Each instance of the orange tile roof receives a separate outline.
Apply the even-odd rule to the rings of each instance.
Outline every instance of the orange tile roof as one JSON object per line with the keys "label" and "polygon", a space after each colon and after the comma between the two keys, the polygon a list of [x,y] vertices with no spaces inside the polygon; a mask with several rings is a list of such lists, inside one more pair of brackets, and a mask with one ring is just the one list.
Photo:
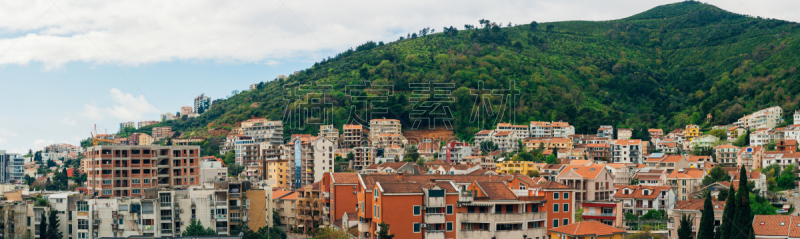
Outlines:
{"label": "orange tile roof", "polygon": [[[626,198],[649,199],[653,199],[657,198],[659,194],[663,191],[669,191],[671,187],[669,186],[650,186],[628,185],[616,185],[615,188],[617,191],[613,198]],[[627,188],[631,190],[631,194],[624,194],[624,188]],[[652,191],[647,195],[643,195],[645,189]]]}
{"label": "orange tile roof", "polygon": [[295,192],[291,192],[288,194],[283,195],[285,196],[279,197],[279,199],[284,200],[296,200],[297,198],[297,193]]}
{"label": "orange tile roof", "polygon": [[776,236],[787,237],[791,234],[796,234],[800,233],[800,228],[792,227],[792,224],[796,224],[800,222],[800,217],[796,216],[786,215],[755,215],[753,222],[753,228],[755,235],[760,236]]}
{"label": "orange tile roof", "polygon": [[712,148],[740,148],[732,145],[725,144],[727,145],[719,145]]}
{"label": "orange tile roof", "polygon": [[551,229],[548,231],[566,234],[573,237],[578,236],[590,236],[588,235],[607,236],[617,234],[625,233],[625,231],[621,229],[616,228],[597,221],[584,221]]}
{"label": "orange tile roof", "polygon": [[540,184],[536,184],[530,187],[531,188],[550,189],[575,189],[571,187],[558,182],[552,181],[547,181],[545,182]]}
{"label": "orange tile roof", "polygon": [[682,172],[678,172],[681,170],[675,170],[667,177],[670,178],[679,178],[698,179],[702,179],[705,174],[705,172],[699,169],[684,169],[684,171]]}
{"label": "orange tile roof", "polygon": [[691,162],[701,162],[699,161],[707,162],[711,161],[711,157],[709,156],[701,156],[689,155],[688,161]]}
{"label": "orange tile roof", "polygon": [[338,172],[340,173],[331,173],[331,177],[335,185],[336,184],[357,184],[358,182],[358,174],[356,173],[342,173]]}
{"label": "orange tile roof", "polygon": [[642,143],[642,141],[638,139],[631,139],[629,140],[614,140],[610,143],[612,144],[617,145],[641,145]]}
{"label": "orange tile roof", "polygon": [[588,166],[576,165],[569,165],[564,168],[561,173],[556,177],[558,177],[572,171],[580,175],[585,178],[590,179],[594,179],[598,176],[605,166],[601,164],[593,164]]}
{"label": "orange tile roof", "polygon": [[[689,199],[691,200],[687,200],[679,201],[675,204],[674,209],[685,210],[702,210],[704,207],[705,199]],[[712,206],[714,211],[720,211],[724,210],[725,205],[726,201],[720,201],[714,200],[716,201],[712,201]]]}
{"label": "orange tile roof", "polygon": [[362,125],[355,125],[349,124],[345,124],[344,126],[343,124],[343,129],[362,129]]}
{"label": "orange tile roof", "polygon": [[478,135],[487,135],[492,131],[488,130],[482,130],[477,133],[475,134]]}
{"label": "orange tile roof", "polygon": [[509,187],[505,184],[501,182],[476,182],[490,200],[517,200],[518,198],[515,193],[511,191]]}
{"label": "orange tile roof", "polygon": [[504,130],[502,131],[497,131],[499,132],[495,133],[495,136],[506,136],[510,135],[513,131],[508,131]]}
{"label": "orange tile roof", "polygon": [[673,162],[678,162],[685,157],[681,155],[670,155],[661,162],[670,162],[675,163]]}
{"label": "orange tile roof", "polygon": [[569,164],[574,165],[586,165],[588,163],[592,163],[592,161],[590,160],[571,160]]}
{"label": "orange tile roof", "polygon": [[370,120],[370,122],[377,121],[375,122],[380,121],[386,121],[399,122],[399,120],[395,119],[374,119]]}

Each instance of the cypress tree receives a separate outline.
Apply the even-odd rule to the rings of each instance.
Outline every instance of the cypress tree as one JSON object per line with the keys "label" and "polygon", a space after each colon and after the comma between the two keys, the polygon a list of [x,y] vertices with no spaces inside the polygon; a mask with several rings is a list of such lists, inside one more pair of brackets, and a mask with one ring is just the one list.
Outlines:
{"label": "cypress tree", "polygon": [[685,214],[681,216],[680,226],[678,230],[677,229],[678,238],[681,239],[692,239],[692,227],[693,221],[691,217],[689,217]]}
{"label": "cypress tree", "polygon": [[732,233],[731,229],[734,222],[736,207],[736,192],[732,186],[731,186],[728,193],[727,198],[726,204],[723,212],[722,223],[720,227],[720,238],[724,238],[728,239],[731,238]]}
{"label": "cypress tree", "polygon": [[713,204],[710,193],[706,193],[702,213],[698,230],[697,238],[715,238],[714,227],[714,212],[712,204]]}
{"label": "cypress tree", "polygon": [[751,214],[751,208],[749,204],[749,193],[747,184],[748,180],[744,165],[740,168],[740,175],[739,188],[736,196],[737,206],[734,219],[735,219],[731,229],[731,239],[750,239],[754,238],[754,233],[752,223],[753,216]]}
{"label": "cypress tree", "polygon": [[48,238],[47,235],[48,234],[47,230],[48,226],[47,225],[47,221],[48,217],[46,217],[45,213],[43,210],[41,217],[40,225],[39,229],[39,233],[40,237],[38,237],[43,239]]}
{"label": "cypress tree", "polygon": [[48,228],[47,230],[48,234],[46,238],[49,239],[62,239],[63,237],[62,233],[61,232],[58,228],[60,227],[60,224],[57,211],[53,210],[50,213],[49,217],[48,215]]}

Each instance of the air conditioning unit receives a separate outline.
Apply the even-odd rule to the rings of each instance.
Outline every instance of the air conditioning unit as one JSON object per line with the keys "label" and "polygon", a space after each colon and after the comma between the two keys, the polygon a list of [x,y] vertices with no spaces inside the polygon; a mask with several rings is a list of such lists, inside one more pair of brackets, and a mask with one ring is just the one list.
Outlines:
{"label": "air conditioning unit", "polygon": [[180,209],[180,213],[184,213],[184,209]]}
{"label": "air conditioning unit", "polygon": [[356,189],[356,186],[351,187],[354,189]]}
{"label": "air conditioning unit", "polygon": [[354,194],[357,194],[357,192],[355,191],[351,192]]}
{"label": "air conditioning unit", "polygon": [[180,224],[182,227],[184,225],[184,221],[181,221]]}
{"label": "air conditioning unit", "polygon": [[422,228],[426,228],[426,224],[421,224],[420,227]]}

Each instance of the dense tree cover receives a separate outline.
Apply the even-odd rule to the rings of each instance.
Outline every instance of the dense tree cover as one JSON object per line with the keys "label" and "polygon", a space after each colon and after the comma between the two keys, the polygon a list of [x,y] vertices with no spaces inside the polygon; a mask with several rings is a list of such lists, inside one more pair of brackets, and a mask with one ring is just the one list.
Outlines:
{"label": "dense tree cover", "polygon": [[[588,133],[602,125],[622,126],[635,129],[658,128],[669,130],[694,122],[706,128],[711,125],[728,124],[745,114],[770,106],[782,106],[787,117],[800,103],[800,84],[791,84],[800,78],[796,71],[800,61],[796,56],[800,49],[800,24],[778,20],[757,18],[731,13],[710,5],[696,2],[682,2],[660,6],[625,19],[598,22],[578,21],[543,23],[503,27],[488,20],[479,20],[479,25],[461,30],[449,28],[435,35],[428,30],[407,39],[383,44],[370,42],[321,61],[286,78],[263,83],[258,88],[215,101],[209,110],[197,118],[166,121],[150,127],[171,126],[190,135],[208,135],[210,130],[230,130],[240,121],[259,116],[279,121],[287,116],[298,120],[286,123],[284,134],[317,133],[319,124],[333,124],[341,130],[341,125],[348,122],[364,122],[366,113],[362,103],[370,97],[385,97],[373,104],[388,110],[371,116],[400,119],[405,128],[412,128],[416,116],[411,113],[425,102],[436,100],[449,109],[450,122],[458,138],[469,139],[479,130],[492,127],[500,121],[521,124],[530,121],[567,121],[576,126],[577,133]],[[297,110],[308,105],[299,96],[312,91],[315,86],[325,89],[324,102],[328,104],[329,117],[314,114],[301,119]],[[450,84],[452,93],[446,100],[412,94],[412,90],[428,89],[429,83]],[[392,86],[393,95],[381,95],[386,86]],[[418,117],[425,119],[437,112],[425,112]],[[707,113],[712,115],[711,121],[704,120]]]}
{"label": "dense tree cover", "polygon": [[723,181],[729,181],[730,177],[727,171],[726,171],[719,165],[717,165],[709,171],[708,175],[705,176],[702,181],[703,186],[707,186],[716,182]]}
{"label": "dense tree cover", "polygon": [[693,219],[689,216],[686,215],[688,214],[682,214],[680,222],[680,226],[677,231],[678,237],[680,239],[692,239],[692,231]]}
{"label": "dense tree cover", "polygon": [[185,231],[181,235],[185,237],[188,236],[213,236],[218,235],[216,231],[210,227],[207,228],[203,226],[201,222],[194,219],[192,219],[190,225],[186,227]]}

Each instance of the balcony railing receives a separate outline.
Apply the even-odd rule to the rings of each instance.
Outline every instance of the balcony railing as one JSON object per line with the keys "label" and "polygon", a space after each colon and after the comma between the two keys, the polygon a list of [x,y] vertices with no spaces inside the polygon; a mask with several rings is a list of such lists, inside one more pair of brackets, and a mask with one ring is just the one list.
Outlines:
{"label": "balcony railing", "polygon": [[595,216],[612,217],[616,217],[616,214],[612,213],[583,213],[582,216]]}
{"label": "balcony railing", "polygon": [[170,234],[174,233],[172,231],[172,229],[161,229],[161,233],[163,237],[164,234]]}
{"label": "balcony railing", "polygon": [[170,216],[161,216],[161,220],[164,221],[168,221],[172,220],[172,217]]}

